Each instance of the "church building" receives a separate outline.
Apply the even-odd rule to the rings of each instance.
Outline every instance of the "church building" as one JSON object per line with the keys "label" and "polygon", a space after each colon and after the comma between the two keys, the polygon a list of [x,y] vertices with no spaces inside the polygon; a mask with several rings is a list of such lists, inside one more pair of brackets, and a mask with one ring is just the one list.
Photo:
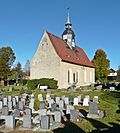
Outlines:
{"label": "church building", "polygon": [[72,29],[72,25],[70,21],[69,12],[68,13],[67,21],[65,25],[65,30],[62,35],[62,38],[58,37],[55,35],[51,33],[47,32],[44,33],[37,50],[36,51],[30,63],[30,79],[50,78],[53,78],[58,81],[58,84],[59,88],[67,88],[74,83],[78,86],[82,86],[89,85],[95,82],[95,70],[94,66],[89,59],[83,49],[76,45],[75,42],[75,35]]}

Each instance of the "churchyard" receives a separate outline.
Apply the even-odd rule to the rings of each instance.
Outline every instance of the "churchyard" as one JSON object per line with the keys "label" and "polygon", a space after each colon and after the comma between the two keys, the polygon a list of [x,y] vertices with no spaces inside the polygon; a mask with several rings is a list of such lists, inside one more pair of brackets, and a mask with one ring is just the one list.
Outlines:
{"label": "churchyard", "polygon": [[14,86],[14,90],[11,86],[3,87],[0,91],[0,131],[3,132],[35,132],[35,133],[39,132],[62,133],[67,132],[71,133],[88,132],[114,132],[112,131],[119,132],[120,130],[120,91],[113,88],[106,89],[102,89],[101,85],[94,87],[82,87],[75,90],[70,90],[48,89],[45,91],[38,88],[29,92],[26,86]]}

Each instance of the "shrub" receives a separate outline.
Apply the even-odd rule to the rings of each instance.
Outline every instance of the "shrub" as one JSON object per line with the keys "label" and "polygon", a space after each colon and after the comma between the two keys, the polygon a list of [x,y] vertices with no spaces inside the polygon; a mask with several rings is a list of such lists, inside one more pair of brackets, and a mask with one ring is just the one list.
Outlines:
{"label": "shrub", "polygon": [[20,79],[18,83],[24,85],[26,85],[28,80],[24,79]]}
{"label": "shrub", "polygon": [[28,80],[27,83],[27,88],[33,90],[37,88],[38,84],[38,79],[33,79],[35,80]]}
{"label": "shrub", "polygon": [[38,99],[39,98],[35,98],[34,103],[34,108],[36,111],[40,109],[39,108],[40,103]]}
{"label": "shrub", "polygon": [[27,94],[32,94],[32,90],[28,89],[27,90]]}
{"label": "shrub", "polygon": [[20,94],[23,94],[24,93],[24,89],[23,86],[20,90]]}
{"label": "shrub", "polygon": [[28,89],[30,89],[35,90],[33,89],[37,88],[38,84],[40,84],[40,86],[48,86],[49,89],[57,89],[58,88],[57,83],[59,82],[53,79],[43,78],[42,79],[28,80],[27,85]]}

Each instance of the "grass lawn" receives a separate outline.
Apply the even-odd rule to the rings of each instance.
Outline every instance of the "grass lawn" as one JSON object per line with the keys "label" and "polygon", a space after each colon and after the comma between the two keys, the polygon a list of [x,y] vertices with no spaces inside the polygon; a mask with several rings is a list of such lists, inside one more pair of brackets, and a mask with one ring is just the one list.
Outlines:
{"label": "grass lawn", "polygon": [[[86,118],[84,119],[80,122],[74,122],[64,123],[63,127],[50,132],[59,133],[64,133],[70,132],[68,133],[86,132],[105,132],[109,132],[107,131],[114,132],[118,132],[120,133],[120,97],[120,93],[119,91],[115,92],[99,91],[82,92],[81,90],[76,90],[78,91],[74,92],[71,93],[66,90],[63,91],[59,90],[52,90],[52,97],[65,95],[66,96],[70,96],[74,97],[80,95],[82,96],[82,100],[83,99],[85,95],[90,95],[91,100],[92,100],[94,96],[99,96],[99,104],[98,106],[99,110],[105,111],[105,116],[104,118],[94,119],[90,119]],[[2,93],[6,95],[19,95],[20,93],[20,91],[13,91],[12,93],[7,91],[6,91]],[[88,107],[78,106],[75,108],[81,109],[88,110]],[[39,91],[36,93],[42,93],[44,97],[46,93],[44,92],[39,92]],[[20,85],[19,87],[15,87],[16,90],[21,89]]]}

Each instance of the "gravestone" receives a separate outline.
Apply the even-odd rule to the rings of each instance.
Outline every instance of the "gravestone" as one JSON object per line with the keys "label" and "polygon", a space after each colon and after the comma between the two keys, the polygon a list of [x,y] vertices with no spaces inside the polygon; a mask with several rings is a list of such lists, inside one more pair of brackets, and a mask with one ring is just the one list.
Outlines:
{"label": "gravestone", "polygon": [[97,90],[102,90],[102,85],[99,85],[97,86],[96,87]]}
{"label": "gravestone", "polygon": [[51,106],[51,112],[55,112],[57,108],[57,104],[56,103],[52,103]]}
{"label": "gravestone", "polygon": [[13,116],[18,117],[20,117],[20,111],[18,109],[14,109]]}
{"label": "gravestone", "polygon": [[70,104],[69,103],[69,97],[65,97],[64,100],[66,105]]}
{"label": "gravestone", "polygon": [[24,104],[25,105],[26,98],[25,100],[25,98],[21,98],[21,100]]}
{"label": "gravestone", "polygon": [[17,96],[15,96],[16,102],[20,101],[19,100],[19,97]]}
{"label": "gravestone", "polygon": [[8,101],[8,106],[9,110],[12,110],[12,101]]}
{"label": "gravestone", "polygon": [[70,110],[74,110],[74,106],[70,105],[67,105],[66,112],[66,114],[70,114]]}
{"label": "gravestone", "polygon": [[32,124],[31,121],[31,115],[24,115],[23,118],[23,128],[27,128],[30,129]]}
{"label": "gravestone", "polygon": [[56,97],[55,101],[56,101],[57,104],[59,104],[60,98],[61,97]]}
{"label": "gravestone", "polygon": [[40,101],[40,109],[45,109],[45,102],[44,101]]}
{"label": "gravestone", "polygon": [[89,105],[89,111],[87,115],[88,118],[99,118],[98,113],[98,104],[94,102],[90,102]]}
{"label": "gravestone", "polygon": [[59,109],[63,109],[64,107],[64,102],[65,101],[61,100],[59,102]]}
{"label": "gravestone", "polygon": [[64,101],[65,99],[65,95],[63,95],[61,99]]}
{"label": "gravestone", "polygon": [[24,109],[24,105],[23,101],[19,101],[18,106],[20,107],[18,107],[20,111],[21,109],[23,112]]}
{"label": "gravestone", "polygon": [[73,103],[74,98],[73,97],[69,97],[69,104],[72,105]]}
{"label": "gravestone", "polygon": [[14,107],[16,107],[16,98],[12,98],[13,106]]}
{"label": "gravestone", "polygon": [[49,128],[49,116],[48,116],[44,115],[46,116],[41,116],[41,129],[45,129],[48,130]]}
{"label": "gravestone", "polygon": [[78,105],[78,98],[76,96],[74,99],[74,103],[72,104],[77,105]]}
{"label": "gravestone", "polygon": [[55,122],[61,122],[61,112],[60,111],[56,111],[54,112]]}
{"label": "gravestone", "polygon": [[3,106],[7,106],[7,101],[8,101],[6,97],[4,97],[3,100]]}
{"label": "gravestone", "polygon": [[93,102],[98,103],[98,96],[94,96],[93,101]]}
{"label": "gravestone", "polygon": [[9,92],[12,92],[12,87],[9,87]]}
{"label": "gravestone", "polygon": [[89,114],[98,114],[98,104],[94,102],[90,102],[89,105]]}
{"label": "gravestone", "polygon": [[34,98],[32,98],[31,100],[30,98],[29,108],[32,109],[33,112],[34,108]]}
{"label": "gravestone", "polygon": [[84,98],[83,101],[83,106],[89,106],[89,102],[88,98]]}
{"label": "gravestone", "polygon": [[11,115],[7,115],[9,116],[5,116],[5,128],[11,129],[15,129],[15,117]]}
{"label": "gravestone", "polygon": [[79,114],[79,110],[77,110],[73,109],[75,110],[70,110],[70,120],[73,121],[78,121],[82,120],[82,118]]}
{"label": "gravestone", "polygon": [[111,86],[113,87],[109,87],[110,89],[110,91],[114,91],[115,89],[115,87]]}
{"label": "gravestone", "polygon": [[79,103],[83,102],[80,100],[82,99],[80,94],[78,97],[77,95],[78,100],[78,104]]}
{"label": "gravestone", "polygon": [[8,96],[8,102],[11,102],[12,101],[12,97],[10,96]]}
{"label": "gravestone", "polygon": [[7,106],[3,106],[2,111],[2,115],[3,115],[7,116],[9,113],[9,108]]}
{"label": "gravestone", "polygon": [[0,110],[2,110],[3,104],[2,100],[1,102],[0,100]]}
{"label": "gravestone", "polygon": [[26,115],[31,115],[32,113],[31,109],[26,109],[25,111]]}
{"label": "gravestone", "polygon": [[51,98],[49,101],[48,99],[49,108],[51,108],[51,104],[55,103],[54,102],[53,98],[52,100]]}
{"label": "gravestone", "polygon": [[45,109],[40,109],[39,112],[39,117],[41,121],[41,116],[46,115],[47,115],[47,110]]}
{"label": "gravestone", "polygon": [[90,100],[90,96],[88,95],[86,95],[85,98],[88,98],[88,103]]}
{"label": "gravestone", "polygon": [[51,99],[51,98],[49,94],[46,94],[46,101],[52,100]]}
{"label": "gravestone", "polygon": [[31,96],[31,98],[34,98],[34,93],[32,93]]}

